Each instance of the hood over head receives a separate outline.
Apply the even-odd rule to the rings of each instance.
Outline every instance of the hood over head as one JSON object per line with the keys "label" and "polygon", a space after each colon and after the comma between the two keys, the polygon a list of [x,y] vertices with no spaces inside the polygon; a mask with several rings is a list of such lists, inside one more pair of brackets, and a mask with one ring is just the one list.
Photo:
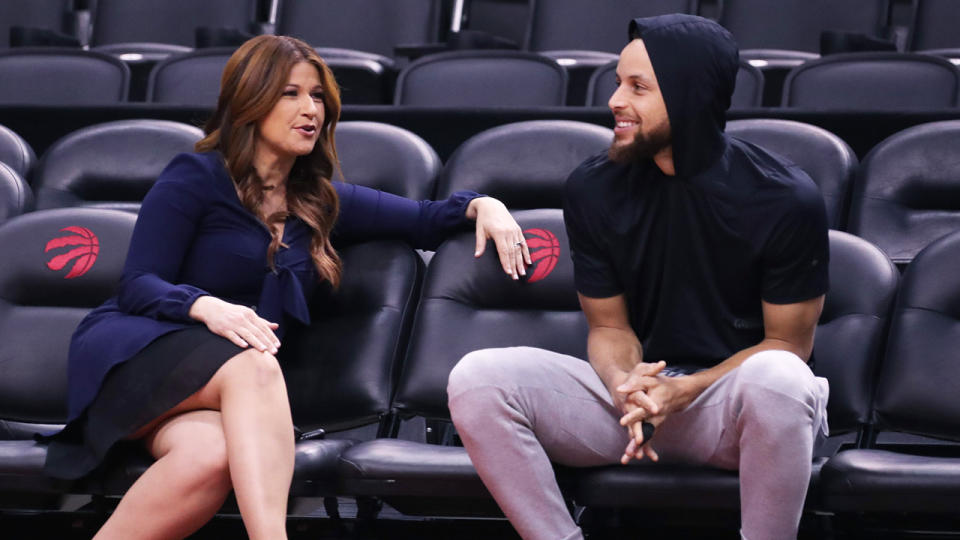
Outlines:
{"label": "hood over head", "polygon": [[718,160],[724,152],[726,145],[724,134],[726,111],[729,107],[739,65],[738,47],[730,33],[720,25],[710,20],[692,15],[672,14],[631,20],[629,28],[630,39],[641,39],[649,55],[666,107],[671,129],[674,165],[678,177],[688,177],[698,174]]}

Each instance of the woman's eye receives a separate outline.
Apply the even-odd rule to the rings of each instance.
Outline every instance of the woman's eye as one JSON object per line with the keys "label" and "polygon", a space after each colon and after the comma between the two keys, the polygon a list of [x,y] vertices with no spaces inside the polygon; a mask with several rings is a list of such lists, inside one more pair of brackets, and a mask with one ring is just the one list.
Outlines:
{"label": "woman's eye", "polygon": [[291,97],[295,97],[297,94],[296,90],[285,90],[282,95],[285,96]]}
{"label": "woman's eye", "polygon": [[312,98],[317,101],[322,101],[323,97],[323,93],[321,92],[316,92],[312,94]]}

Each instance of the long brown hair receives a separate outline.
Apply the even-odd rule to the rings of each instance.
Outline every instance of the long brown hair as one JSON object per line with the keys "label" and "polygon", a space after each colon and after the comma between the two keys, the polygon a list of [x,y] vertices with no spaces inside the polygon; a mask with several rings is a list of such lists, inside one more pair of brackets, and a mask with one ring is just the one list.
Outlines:
{"label": "long brown hair", "polygon": [[[328,281],[335,287],[339,285],[341,274],[341,262],[329,239],[339,211],[337,194],[330,181],[338,164],[334,135],[341,108],[339,89],[330,69],[311,47],[302,41],[287,36],[261,35],[247,41],[230,57],[223,72],[220,93],[216,110],[205,126],[206,136],[194,146],[198,152],[218,151],[223,155],[227,169],[246,208],[266,221],[271,231],[272,240],[267,252],[267,262],[273,269],[275,253],[281,244],[280,225],[292,212],[312,228],[311,256],[320,278]],[[322,87],[322,99],[325,112],[317,144],[311,153],[296,158],[287,180],[286,195],[287,211],[260,217],[259,209],[264,197],[264,183],[252,165],[258,140],[257,122],[267,116],[281,97],[292,69],[298,62],[308,62],[318,70]]]}

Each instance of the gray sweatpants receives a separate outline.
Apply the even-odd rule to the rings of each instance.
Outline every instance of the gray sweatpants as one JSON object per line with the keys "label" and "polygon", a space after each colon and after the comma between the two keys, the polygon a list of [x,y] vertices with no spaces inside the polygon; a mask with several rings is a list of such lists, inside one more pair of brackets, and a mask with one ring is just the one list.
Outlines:
{"label": "gray sweatpants", "polygon": [[[451,415],[478,474],[523,539],[565,540],[583,538],[564,503],[550,461],[569,466],[594,466],[618,463],[629,439],[608,391],[590,364],[577,358],[535,348],[519,347],[476,351],[466,355],[450,373],[448,392]],[[815,377],[800,357],[785,351],[766,351],[754,355],[715,382],[684,410],[670,414],[658,428],[651,442],[663,462],[699,464],[740,471],[742,535],[750,540],[795,539],[808,484],[815,440],[828,432],[825,408],[829,391],[826,379]]]}

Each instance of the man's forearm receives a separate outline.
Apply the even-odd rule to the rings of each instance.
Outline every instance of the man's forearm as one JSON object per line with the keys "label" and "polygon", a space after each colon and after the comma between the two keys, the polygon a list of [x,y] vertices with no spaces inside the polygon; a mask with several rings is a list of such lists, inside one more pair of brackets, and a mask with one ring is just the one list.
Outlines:
{"label": "man's forearm", "polygon": [[588,358],[591,365],[613,395],[613,389],[620,384],[630,371],[643,360],[642,347],[633,332],[621,329],[606,327],[597,327],[590,330],[588,338]]}

